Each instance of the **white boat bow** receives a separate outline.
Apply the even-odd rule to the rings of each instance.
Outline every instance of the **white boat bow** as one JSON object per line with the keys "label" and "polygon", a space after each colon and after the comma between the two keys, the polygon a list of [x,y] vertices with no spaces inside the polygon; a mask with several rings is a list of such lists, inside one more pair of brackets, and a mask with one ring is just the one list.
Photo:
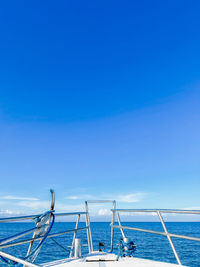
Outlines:
{"label": "white boat bow", "polygon": [[114,253],[98,252],[93,252],[84,257],[76,259],[75,258],[69,259],[69,258],[62,260],[55,261],[45,264],[42,265],[42,267],[81,267],[79,266],[88,267],[127,267],[131,266],[146,267],[171,267],[180,266],[180,265],[168,263],[157,261],[150,260],[134,257],[120,257],[118,261],[117,259],[117,255],[113,254]]}

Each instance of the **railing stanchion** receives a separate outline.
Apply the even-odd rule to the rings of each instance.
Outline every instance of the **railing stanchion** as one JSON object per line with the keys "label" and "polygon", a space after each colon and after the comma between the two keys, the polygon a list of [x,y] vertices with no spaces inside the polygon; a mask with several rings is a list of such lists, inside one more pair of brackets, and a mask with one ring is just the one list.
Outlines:
{"label": "railing stanchion", "polygon": [[181,262],[175,248],[170,235],[167,230],[165,223],[161,214],[158,210],[157,212],[158,216],[160,219],[162,225],[167,237],[172,249],[176,259],[179,265],[181,265]]}
{"label": "railing stanchion", "polygon": [[80,214],[78,214],[78,215],[75,227],[75,231],[73,236],[72,245],[70,253],[70,256],[71,258],[73,253],[75,241],[77,235],[77,231],[80,218]]}
{"label": "railing stanchion", "polygon": [[88,204],[86,200],[85,202],[85,203],[86,219],[87,232],[88,246],[89,252],[90,254],[93,250],[92,237],[91,232],[90,221],[88,211]]}
{"label": "railing stanchion", "polygon": [[111,253],[113,251],[113,247],[114,233],[114,227],[113,226],[115,222],[115,212],[116,206],[116,202],[114,199],[113,204],[112,218],[111,227]]}
{"label": "railing stanchion", "polygon": [[[93,252],[93,246],[91,230],[90,221],[88,205],[88,203],[112,203],[113,205],[113,210],[117,209],[116,208],[116,201],[114,200],[87,200],[89,201],[85,201],[85,210],[87,214],[88,214],[86,218],[87,218],[88,230],[87,234],[88,236],[88,241],[90,238],[90,244],[91,252]],[[113,243],[114,231],[113,227],[115,219],[115,211],[112,215],[111,228],[111,252],[113,248]]]}
{"label": "railing stanchion", "polygon": [[120,217],[118,212],[116,212],[119,226],[123,239],[126,238],[121,224]]}

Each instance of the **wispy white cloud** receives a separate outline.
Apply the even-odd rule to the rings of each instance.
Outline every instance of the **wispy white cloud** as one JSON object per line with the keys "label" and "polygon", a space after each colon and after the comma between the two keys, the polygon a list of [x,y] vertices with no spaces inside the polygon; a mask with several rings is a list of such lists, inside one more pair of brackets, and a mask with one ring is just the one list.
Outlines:
{"label": "wispy white cloud", "polygon": [[74,200],[80,199],[80,196],[67,196],[69,197],[65,197],[65,199]]}
{"label": "wispy white cloud", "polygon": [[0,215],[12,215],[13,213],[13,211],[6,209],[8,210],[0,210]]}
{"label": "wispy white cloud", "polygon": [[200,206],[195,206],[191,207],[183,208],[183,210],[200,210]]}
{"label": "wispy white cloud", "polygon": [[61,212],[73,212],[80,211],[84,211],[84,205],[82,204],[76,204],[72,205],[66,204],[62,202],[57,202],[55,206],[56,211]]}
{"label": "wispy white cloud", "polygon": [[5,196],[0,196],[0,199],[9,200],[21,200],[36,201],[40,199],[36,198],[24,197],[20,196],[7,195]]}
{"label": "wispy white cloud", "polygon": [[6,217],[15,216],[24,215],[24,213],[19,211],[7,209],[1,209],[0,212],[0,216],[2,217]]}
{"label": "wispy white cloud", "polygon": [[50,205],[49,201],[40,201],[36,200],[38,201],[21,201],[15,204],[18,206],[29,208],[34,209],[48,209]]}
{"label": "wispy white cloud", "polygon": [[137,192],[135,193],[115,195],[109,194],[111,195],[99,195],[98,197],[96,196],[87,194],[73,195],[65,197],[65,199],[72,200],[86,200],[88,199],[93,200],[98,198],[99,199],[103,199],[101,200],[108,199],[114,199],[118,201],[119,202],[123,202],[130,203],[139,202],[148,194],[144,192]]}
{"label": "wispy white cloud", "polygon": [[[98,196],[85,193],[79,194],[72,194],[65,197],[65,200],[61,201],[56,201],[55,208],[56,212],[67,212],[84,211],[85,207],[83,200],[87,200],[88,199],[93,200],[98,198],[103,200],[106,199],[114,199],[118,202],[125,203],[132,203],[141,201],[147,194],[143,192],[134,192],[136,193],[124,194],[109,194],[107,195],[102,193]],[[0,210],[0,215],[3,216],[10,215],[14,215],[18,213],[23,214],[32,214],[41,213],[47,210],[49,210],[50,206],[50,201],[43,200],[39,200],[38,198],[27,197],[23,196],[9,195],[4,195],[0,197],[2,203],[1,208],[4,210]],[[90,205],[89,210],[92,216],[109,216],[111,213],[108,206],[101,203],[97,203]],[[71,200],[70,202],[66,200]]]}
{"label": "wispy white cloud", "polygon": [[110,210],[108,209],[100,209],[98,212],[99,217],[100,216],[104,216],[111,215],[112,214]]}
{"label": "wispy white cloud", "polygon": [[[30,209],[35,211],[40,212],[43,210],[48,210],[50,207],[50,202],[48,201],[21,201],[15,204],[19,207],[22,207]],[[84,208],[84,206],[80,204],[81,205],[70,205],[60,202],[57,201],[55,204],[55,208],[56,212],[63,212],[82,211]]]}
{"label": "wispy white cloud", "polygon": [[139,202],[145,197],[146,197],[147,193],[141,192],[137,192],[135,193],[120,195],[119,195],[116,197],[117,201],[122,202],[130,203]]}
{"label": "wispy white cloud", "polygon": [[78,195],[73,195],[65,197],[65,199],[72,200],[83,200],[94,199],[94,196],[93,196],[89,194],[82,194]]}

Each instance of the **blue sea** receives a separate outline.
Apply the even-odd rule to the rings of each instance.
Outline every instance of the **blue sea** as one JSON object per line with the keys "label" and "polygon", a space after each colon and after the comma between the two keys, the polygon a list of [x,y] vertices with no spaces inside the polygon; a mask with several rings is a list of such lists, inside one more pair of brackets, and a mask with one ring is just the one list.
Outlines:
{"label": "blue sea", "polygon": [[[173,263],[176,263],[176,260],[166,237],[147,233],[125,230],[125,234],[137,245],[137,251],[133,254],[137,257]],[[196,267],[200,265],[200,242],[181,239],[173,238],[173,242],[183,265]],[[69,253],[65,251],[60,247],[55,244],[52,240],[46,238],[45,242],[35,263],[38,264],[68,257]],[[92,222],[91,225],[94,249],[98,251],[98,245],[100,241],[105,243],[105,250],[109,251],[110,247],[110,223],[106,222]],[[169,232],[183,235],[187,235],[196,237],[200,237],[200,222],[168,222],[166,225]],[[30,223],[0,223],[0,239],[31,228],[34,225]],[[125,222],[123,225],[159,231],[163,231],[161,224],[156,222]],[[24,244],[14,247],[2,250],[18,257],[25,257],[28,245]],[[55,233],[73,229],[76,223],[68,222],[56,222],[53,227],[51,233]],[[68,234],[61,237],[56,237],[55,240],[60,244],[68,249],[72,241],[73,234]],[[114,252],[118,254],[118,246],[121,235],[119,229],[115,229],[114,242],[115,245]],[[85,229],[84,231],[78,233],[77,237],[81,238],[82,244],[87,244],[87,237]],[[87,253],[88,251],[87,246],[82,246],[82,254]],[[80,222],[78,227],[84,227],[86,223]],[[0,262],[0,266],[6,266],[5,264]],[[25,238],[21,238],[22,241]]]}

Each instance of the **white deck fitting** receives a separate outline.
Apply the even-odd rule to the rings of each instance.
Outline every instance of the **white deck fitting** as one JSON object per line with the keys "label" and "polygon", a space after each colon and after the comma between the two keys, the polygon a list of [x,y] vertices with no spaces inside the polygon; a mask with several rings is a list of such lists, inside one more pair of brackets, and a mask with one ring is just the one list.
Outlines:
{"label": "white deck fitting", "polygon": [[157,267],[161,266],[166,267],[180,266],[180,265],[150,260],[143,259],[135,257],[120,257],[118,262],[116,259],[117,255],[109,253],[105,253],[93,252],[87,256],[79,259],[67,258],[69,259],[60,260],[45,264],[41,265],[44,267],[127,267],[133,266],[144,267]]}

